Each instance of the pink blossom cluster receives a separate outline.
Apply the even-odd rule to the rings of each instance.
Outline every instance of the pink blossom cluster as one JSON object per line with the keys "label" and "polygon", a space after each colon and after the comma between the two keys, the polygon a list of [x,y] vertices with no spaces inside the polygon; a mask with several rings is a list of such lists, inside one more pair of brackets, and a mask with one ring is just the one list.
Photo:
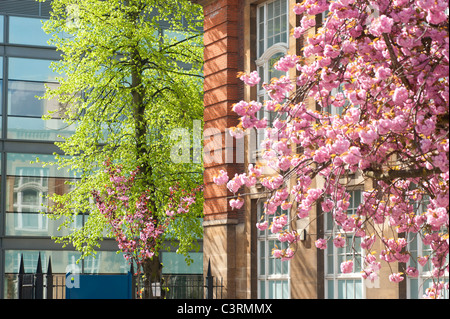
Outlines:
{"label": "pink blossom cluster", "polygon": [[276,258],[280,258],[283,261],[289,260],[293,257],[295,252],[294,250],[290,248],[284,249],[278,249],[274,248],[272,251],[272,255]]}
{"label": "pink blossom cluster", "polygon": [[442,298],[443,289],[444,290],[449,290],[449,283],[439,282],[433,282],[432,285],[432,287],[426,289],[423,297],[426,299],[437,299]]}
{"label": "pink blossom cluster", "polygon": [[[438,279],[448,270],[449,154],[449,57],[448,2],[441,0],[384,0],[378,1],[346,0],[306,0],[294,5],[294,13],[299,15],[300,24],[293,31],[294,37],[300,38],[306,30],[316,27],[314,16],[327,12],[322,25],[315,33],[303,38],[302,56],[286,55],[274,66],[283,72],[298,73],[297,78],[280,77],[262,85],[271,99],[260,104],[256,102],[241,102],[235,105],[235,111],[241,118],[241,130],[262,126],[255,110],[264,109],[275,114],[275,119],[266,129],[262,159],[276,172],[272,175],[256,177],[268,194],[264,214],[273,215],[280,207],[291,213],[292,218],[307,218],[312,208],[321,206],[323,214],[329,214],[336,228],[361,238],[361,248],[370,252],[375,241],[379,240],[384,246],[379,255],[380,261],[410,263],[402,272],[391,274],[390,281],[399,282],[406,276],[417,276],[407,239],[410,234],[430,247],[432,251],[428,257],[418,256],[416,263],[430,262],[432,275]],[[355,174],[362,177],[371,187],[363,190],[361,203],[349,213],[350,196],[345,184]],[[373,280],[378,274],[378,262],[374,256],[365,261],[365,276]],[[236,174],[228,188],[235,194],[243,185],[255,185],[255,181],[248,182],[242,174]],[[404,236],[385,239],[383,233],[366,234],[368,224],[375,230],[386,226]],[[318,238],[315,246],[320,249],[326,249],[328,239]],[[313,179],[319,177],[323,180],[319,189],[311,187]],[[267,219],[263,218],[257,227],[267,229]],[[344,244],[340,238],[334,238],[333,242],[338,247]],[[314,100],[317,107],[308,107],[308,100]],[[287,191],[289,198],[281,200]],[[282,258],[281,250],[276,254]]]}
{"label": "pink blossom cluster", "polygon": [[241,208],[243,206],[244,202],[245,201],[241,198],[239,197],[235,199],[231,199],[229,203],[232,208],[233,209],[237,209],[237,210]]}
{"label": "pink blossom cluster", "polygon": [[405,238],[400,238],[396,239],[392,238],[389,239],[383,238],[383,242],[387,248],[381,251],[380,258],[388,263],[392,262],[397,261],[405,263],[409,261],[410,254],[404,251],[404,249],[407,245],[407,242]]}
{"label": "pink blossom cluster", "polygon": [[261,79],[257,71],[254,71],[249,74],[241,73],[237,74],[241,81],[250,86],[253,86],[258,85]]}
{"label": "pink blossom cluster", "polygon": [[283,57],[275,64],[274,68],[280,71],[286,72],[290,70],[292,68],[296,67],[297,62],[299,62],[299,57],[295,55],[287,55]]}
{"label": "pink blossom cluster", "polygon": [[188,214],[190,208],[196,201],[196,196],[203,188],[200,186],[188,192],[175,185],[169,188],[170,196],[165,216],[158,216],[152,209],[151,203],[152,199],[148,191],[142,192],[137,199],[133,201],[130,196],[139,168],[131,172],[127,175],[123,173],[120,165],[115,166],[109,161],[103,163],[106,167],[105,171],[109,177],[110,184],[105,186],[104,194],[97,190],[92,191],[94,201],[99,211],[105,218],[111,227],[112,234],[118,243],[119,249],[123,252],[125,257],[130,263],[135,262],[139,267],[145,260],[150,259],[155,255],[158,244],[162,236],[171,222],[177,214]]}
{"label": "pink blossom cluster", "polygon": [[273,221],[271,225],[270,224],[270,229],[272,233],[278,233],[282,230],[284,229],[288,222],[288,218],[287,215],[283,214],[284,215],[278,216],[273,218]]}
{"label": "pink blossom cluster", "polygon": [[381,267],[381,263],[377,261],[376,257],[372,254],[369,254],[364,257],[365,266],[362,272],[362,276],[364,279],[368,279],[373,282],[374,281],[379,278],[379,271]]}
{"label": "pink blossom cluster", "polygon": [[353,272],[353,268],[354,264],[352,260],[347,260],[349,261],[345,261],[340,264],[340,269],[342,273],[351,273]]}

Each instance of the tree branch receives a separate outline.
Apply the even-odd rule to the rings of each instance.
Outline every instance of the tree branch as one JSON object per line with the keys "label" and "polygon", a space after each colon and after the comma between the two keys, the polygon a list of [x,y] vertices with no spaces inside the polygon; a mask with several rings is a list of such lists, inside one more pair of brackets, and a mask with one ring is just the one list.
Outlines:
{"label": "tree branch", "polygon": [[440,174],[441,170],[439,168],[435,168],[430,170],[428,169],[422,168],[420,169],[393,170],[384,171],[380,170],[368,170],[364,172],[366,176],[375,180],[391,181],[398,178],[425,178],[431,175]]}
{"label": "tree branch", "polygon": [[[400,68],[399,63],[396,56],[393,48],[392,43],[388,35],[389,34],[383,33],[382,35],[388,49],[389,54],[394,68],[394,72],[398,71]],[[408,90],[412,90],[411,84],[409,82],[404,74],[403,74],[400,70],[398,74],[402,82],[406,87]]]}

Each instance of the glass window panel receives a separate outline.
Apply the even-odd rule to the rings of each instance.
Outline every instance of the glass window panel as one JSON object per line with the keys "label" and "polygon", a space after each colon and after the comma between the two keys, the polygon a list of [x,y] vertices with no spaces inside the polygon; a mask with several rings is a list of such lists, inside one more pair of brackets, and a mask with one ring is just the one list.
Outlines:
{"label": "glass window panel", "polygon": [[274,38],[274,40],[273,38],[274,43],[280,43],[281,42],[281,38],[279,34],[277,34]]}
{"label": "glass window panel", "polygon": [[280,71],[274,68],[274,66],[284,55],[284,54],[280,52],[275,54],[269,59],[269,81],[274,78],[279,78],[284,75],[286,75],[286,73],[282,71]]}
{"label": "glass window panel", "polygon": [[355,280],[355,298],[357,299],[361,299],[363,298],[362,294],[363,290],[363,282],[360,280]]}
{"label": "glass window panel", "polygon": [[83,272],[88,274],[109,273],[126,273],[130,270],[130,266],[124,257],[122,253],[118,254],[113,251],[97,251],[96,256],[89,256],[85,258],[84,263],[84,268]]}
{"label": "glass window panel", "polygon": [[[265,17],[265,6],[260,6],[259,10],[258,14],[259,12],[258,22],[262,25],[264,25]],[[259,35],[259,39],[263,39],[264,38],[264,34],[263,33]]]}
{"label": "glass window panel", "polygon": [[16,115],[36,117],[42,117],[43,113],[44,105],[45,100],[39,100],[36,96],[43,96],[45,90],[44,83],[40,82],[36,82],[14,81],[10,80],[8,83],[8,114],[12,115]]}
{"label": "glass window panel", "polygon": [[48,46],[47,42],[51,37],[43,31],[42,26],[43,20],[36,18],[19,17],[11,16],[9,19],[9,41],[10,43],[31,45]]}
{"label": "glass window panel", "polygon": [[276,1],[272,4],[274,4],[274,16],[276,17],[280,15],[281,1],[282,0],[277,0],[279,1]]}
{"label": "glass window panel", "polygon": [[280,274],[284,273],[282,271],[282,263],[281,259],[277,258],[274,258],[274,274]]}
{"label": "glass window panel", "polygon": [[260,241],[259,244],[260,248],[259,253],[260,251],[260,263],[259,261],[260,267],[260,275],[265,275],[266,271],[265,266],[265,243],[264,241]]}
{"label": "glass window panel", "polygon": [[[269,265],[268,274],[272,275],[275,274],[274,259],[274,258],[270,256],[269,259]],[[269,247],[268,251],[270,255],[272,251],[275,247],[274,246],[274,241],[269,241]]]}
{"label": "glass window panel", "polygon": [[36,59],[18,58],[9,58],[9,71],[8,75],[9,79],[14,80],[34,81],[47,82],[55,82],[57,74],[53,72],[51,68],[50,69],[51,60]]}
{"label": "glass window panel", "polygon": [[[8,119],[8,138],[13,139],[34,140],[57,141],[63,140],[62,137],[70,137],[75,131],[77,125],[70,125],[70,126],[60,119],[52,119],[44,120],[40,118],[17,117],[9,116]],[[25,131],[24,128],[28,128]]]}
{"label": "glass window panel", "polygon": [[34,189],[26,189],[21,192],[22,194],[22,201],[23,205],[31,205],[35,206],[39,205],[39,200],[40,192]]}
{"label": "glass window panel", "polygon": [[346,299],[345,282],[344,280],[338,280],[338,299]]}
{"label": "glass window panel", "polygon": [[333,219],[332,212],[328,212],[330,213],[326,213],[326,221],[325,219],[326,225],[326,230],[328,231],[332,231],[334,223]]}
{"label": "glass window panel", "polygon": [[263,299],[267,298],[266,293],[266,282],[264,281],[260,281],[259,284],[259,290],[260,298]]}
{"label": "glass window panel", "polygon": [[[57,220],[50,219],[46,216],[40,213],[27,213],[7,212],[6,217],[5,232],[7,236],[40,236],[44,237],[59,236],[64,236],[69,234],[72,230],[77,229],[82,225],[83,216],[79,215],[73,217],[73,221],[66,227],[62,227],[60,231],[58,228],[67,218],[63,217]],[[33,223],[29,222],[34,219]]]}
{"label": "glass window panel", "polygon": [[289,298],[289,282],[287,281],[283,281],[283,285],[282,298]]}
{"label": "glass window panel", "polygon": [[14,153],[7,153],[7,175],[23,175],[25,172],[29,176],[34,176],[39,177],[43,176],[50,177],[70,177],[75,178],[74,174],[66,169],[59,169],[55,166],[43,167],[41,163],[35,163],[36,157],[45,162],[54,161],[54,155],[36,154]]}
{"label": "glass window panel", "polygon": [[3,38],[4,28],[4,16],[2,15],[0,15],[0,42],[4,42],[4,36]]}
{"label": "glass window panel", "polygon": [[326,252],[327,250],[327,273],[329,274],[333,274],[334,272],[334,262],[333,249],[332,245],[327,245]]}
{"label": "glass window panel", "polygon": [[[260,23],[259,26],[259,39],[258,39],[260,43],[264,44],[265,27],[264,23]],[[263,49],[259,52],[263,52],[264,51],[264,47]]]}
{"label": "glass window panel", "polygon": [[327,280],[327,298],[330,299],[334,299],[334,281],[332,280]]}
{"label": "glass window panel", "polygon": [[[37,98],[44,95],[46,90],[45,83],[41,82],[20,81],[8,80],[8,114],[12,115],[33,117],[37,117],[41,118],[44,115],[50,114],[54,118],[62,118],[63,113],[56,111],[63,111],[64,107],[60,104],[56,98],[50,100]],[[48,87],[56,87],[55,83],[48,83]]]}
{"label": "glass window panel", "polygon": [[64,218],[57,220],[51,220],[41,213],[46,211],[47,199],[46,197],[48,193],[62,194],[68,192],[72,186],[64,183],[68,180],[64,178],[52,178],[46,177],[49,173],[49,168],[29,167],[21,167],[17,166],[14,171],[21,176],[7,176],[6,201],[6,235],[29,236],[60,236],[66,234],[70,230],[79,227],[82,223],[82,216],[76,216],[71,225],[58,232],[58,226],[62,224]]}
{"label": "glass window panel", "polygon": [[274,2],[272,2],[268,4],[268,8],[267,11],[268,11],[267,15],[267,19],[269,20],[273,18],[274,16]]}
{"label": "glass window panel", "polygon": [[[281,31],[281,19],[280,17],[276,17],[274,23],[274,34],[279,34]],[[277,40],[279,41],[275,41],[276,43],[281,41]]]}
{"label": "glass window panel", "polygon": [[[287,43],[288,27],[287,18],[288,20],[288,15],[287,0],[277,0],[260,6],[258,13],[258,20],[260,24],[258,32],[259,48],[258,56],[262,55],[265,49],[269,48],[277,43]],[[267,28],[267,33],[265,33],[263,28],[264,24]],[[263,12],[266,8],[268,13]],[[265,44],[262,40],[266,42]]]}
{"label": "glass window panel", "polygon": [[281,14],[286,13],[288,9],[287,8],[287,2],[286,0],[282,0],[280,1],[281,11],[280,10]]}
{"label": "glass window panel", "polygon": [[[287,43],[287,33],[285,32],[284,31],[281,35],[280,42],[285,43]],[[284,21],[286,20],[281,20]]]}
{"label": "glass window panel", "polygon": [[275,281],[270,281],[268,282],[269,294],[269,299],[274,299],[275,297]]}
{"label": "glass window panel", "polygon": [[[269,20],[268,22],[267,31],[268,34],[267,35],[268,39],[271,39],[273,37],[274,33],[274,22],[273,20]],[[268,44],[267,48],[268,46],[268,49],[271,45]]]}
{"label": "glass window panel", "polygon": [[164,266],[162,272],[165,274],[203,274],[203,253],[199,253],[193,252],[189,254],[193,261],[190,265],[187,265],[184,254],[182,255],[172,252],[163,252],[161,256],[162,256],[162,262]]}
{"label": "glass window panel", "polygon": [[75,262],[82,255],[78,252],[68,251],[37,251],[15,250],[5,250],[5,273],[18,273],[20,263],[21,255],[23,255],[24,267],[26,273],[35,272],[37,265],[38,257],[40,252],[43,273],[47,271],[49,257],[51,257],[53,273],[58,273],[65,274],[67,265],[72,262]]}
{"label": "glass window panel", "polygon": [[355,297],[354,284],[355,284],[353,280],[345,280],[346,290],[346,298],[349,299],[354,299]]}
{"label": "glass window panel", "polygon": [[282,268],[281,273],[287,275],[288,275],[289,271],[289,262],[287,261],[282,261]]}
{"label": "glass window panel", "polygon": [[[260,54],[259,55],[263,54],[261,53],[264,52],[264,41],[260,41],[259,44],[259,50]],[[262,84],[261,82],[260,86]]]}
{"label": "glass window panel", "polygon": [[[14,176],[7,176],[7,211],[13,211],[20,212],[24,211],[33,212],[38,212],[43,210],[42,204],[46,204],[45,196],[47,195],[49,189],[47,179],[47,177]],[[11,198],[11,192],[13,192],[12,201],[8,200]]]}
{"label": "glass window panel", "polygon": [[278,299],[283,298],[283,281],[276,281],[275,284],[276,289],[275,294],[275,299],[276,297]]}

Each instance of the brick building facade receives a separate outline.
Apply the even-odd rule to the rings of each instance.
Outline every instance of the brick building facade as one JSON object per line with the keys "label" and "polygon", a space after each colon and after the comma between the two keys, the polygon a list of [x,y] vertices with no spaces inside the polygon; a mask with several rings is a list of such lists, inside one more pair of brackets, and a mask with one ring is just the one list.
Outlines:
{"label": "brick building facade", "polygon": [[[230,298],[323,298],[323,286],[318,280],[323,268],[320,264],[314,244],[317,234],[316,223],[309,224],[306,239],[298,244],[298,253],[290,263],[279,264],[269,260],[270,265],[262,261],[263,244],[267,258],[268,247],[261,240],[255,225],[257,221],[259,208],[264,199],[258,188],[247,189],[246,205],[238,211],[234,210],[229,206],[228,201],[232,195],[225,186],[218,186],[213,183],[213,177],[221,170],[227,171],[229,176],[242,173],[249,163],[255,163],[254,148],[254,136],[247,135],[242,142],[230,138],[227,129],[238,124],[238,116],[232,110],[233,104],[241,100],[257,99],[258,89],[244,86],[237,76],[240,71],[248,72],[262,66],[256,65],[263,55],[256,51],[258,13],[264,1],[236,0],[196,1],[204,6],[204,63],[204,108],[205,134],[210,128],[216,135],[206,134],[204,145],[207,155],[218,150],[222,160],[205,162],[204,181],[206,185],[204,211],[204,270],[210,258],[214,271],[213,276],[223,277],[225,286],[225,297]],[[297,53],[299,46],[288,30],[296,24],[296,17],[291,13],[294,1],[286,1],[285,15],[280,13],[280,18],[285,19],[286,36],[282,44],[275,45],[275,53]],[[276,268],[286,270],[281,274],[277,274]],[[302,278],[302,280],[291,280],[291,278]],[[267,13],[270,8],[264,8]],[[267,272],[270,267],[272,272]]]}
{"label": "brick building facade", "polygon": [[[325,250],[316,249],[314,242],[325,235],[334,236],[330,221],[322,217],[320,208],[313,208],[308,218],[298,221],[293,227],[304,235],[297,244],[295,257],[286,263],[271,257],[271,250],[277,243],[274,237],[266,231],[259,231],[255,226],[263,207],[265,197],[258,185],[244,190],[245,205],[239,210],[233,210],[227,202],[233,195],[225,185],[218,186],[213,183],[213,178],[221,170],[227,171],[230,178],[243,172],[250,163],[259,164],[258,145],[264,135],[255,131],[240,140],[232,139],[226,129],[238,125],[238,115],[232,111],[233,104],[243,100],[257,100],[261,102],[267,99],[261,87],[246,87],[237,77],[238,72],[249,72],[257,70],[263,82],[268,83],[271,78],[284,75],[272,68],[281,55],[290,54],[301,55],[301,48],[307,37],[316,31],[312,28],[297,40],[291,34],[291,29],[299,23],[299,17],[292,12],[297,0],[192,0],[204,7],[204,115],[205,129],[204,152],[210,160],[214,151],[214,160],[205,161],[204,181],[205,185],[204,224],[204,270],[210,260],[214,276],[224,278],[224,297],[247,299],[251,298],[330,299],[420,298],[422,292],[427,286],[426,278],[408,279],[400,284],[392,284],[387,278],[389,273],[400,265],[394,263],[382,266],[379,280],[373,283],[364,281],[361,276],[362,251],[355,253],[349,245],[338,249],[331,245]],[[351,197],[350,211],[358,206],[362,198],[362,191],[372,185],[365,185],[357,173],[348,187]],[[357,257],[360,266],[355,268],[353,273],[343,274],[339,269],[340,262]],[[271,114],[263,110],[260,115],[271,121]],[[311,187],[321,187],[321,180],[316,178]],[[316,103],[312,99],[308,101],[310,109],[316,109]],[[322,16],[316,16],[316,25],[321,26]],[[287,76],[294,78],[297,74],[292,70]],[[381,245],[373,249],[380,251]],[[418,247],[417,252],[424,248]]]}

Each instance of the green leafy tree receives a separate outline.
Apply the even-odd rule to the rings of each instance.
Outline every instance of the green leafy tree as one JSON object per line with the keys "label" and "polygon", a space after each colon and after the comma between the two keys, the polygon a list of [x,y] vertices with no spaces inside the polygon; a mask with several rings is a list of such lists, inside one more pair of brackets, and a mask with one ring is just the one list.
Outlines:
{"label": "green leafy tree", "polygon": [[[44,99],[58,98],[65,123],[76,126],[75,134],[56,143],[64,155],[56,155],[55,161],[43,165],[55,165],[76,172],[79,177],[73,184],[70,192],[60,195],[53,193],[48,211],[51,218],[63,218],[62,227],[69,227],[78,213],[90,214],[82,228],[72,229],[69,235],[55,238],[57,242],[70,243],[85,256],[95,253],[105,235],[113,236],[103,215],[97,209],[92,197],[92,191],[104,189],[108,182],[108,174],[104,163],[109,162],[119,164],[124,172],[131,172],[139,168],[130,197],[135,200],[144,191],[149,194],[149,208],[155,216],[165,216],[170,196],[170,189],[176,182],[178,189],[193,189],[203,182],[200,151],[194,148],[191,156],[182,162],[171,160],[179,145],[183,148],[191,146],[189,141],[176,139],[177,129],[194,135],[196,130],[201,132],[202,106],[202,8],[186,0],[53,0],[51,18],[44,24],[44,30],[53,35],[50,41],[61,53],[62,59],[52,64],[54,70],[61,74],[58,88],[48,89]],[[197,239],[202,236],[201,219],[202,213],[201,202],[196,202],[196,209],[191,209],[190,213],[177,217],[164,239],[177,240],[178,252],[185,254],[189,263],[189,251],[198,247]],[[157,253],[148,264],[145,273],[160,276],[161,265]]]}

